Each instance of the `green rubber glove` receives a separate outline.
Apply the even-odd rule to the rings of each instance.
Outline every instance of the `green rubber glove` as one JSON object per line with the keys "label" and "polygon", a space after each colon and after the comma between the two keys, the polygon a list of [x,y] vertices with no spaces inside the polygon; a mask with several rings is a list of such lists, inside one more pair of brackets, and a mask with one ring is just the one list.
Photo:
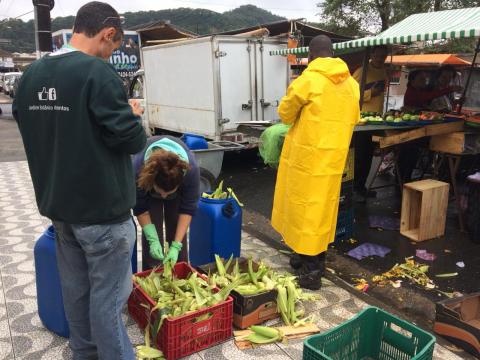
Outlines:
{"label": "green rubber glove", "polygon": [[154,224],[148,224],[142,227],[142,229],[147,241],[149,245],[149,253],[151,257],[157,260],[162,260],[164,259],[163,250]]}
{"label": "green rubber glove", "polygon": [[175,265],[178,260],[178,257],[183,245],[179,242],[174,240],[170,246],[168,253],[164,260],[164,264],[170,260],[172,265]]}

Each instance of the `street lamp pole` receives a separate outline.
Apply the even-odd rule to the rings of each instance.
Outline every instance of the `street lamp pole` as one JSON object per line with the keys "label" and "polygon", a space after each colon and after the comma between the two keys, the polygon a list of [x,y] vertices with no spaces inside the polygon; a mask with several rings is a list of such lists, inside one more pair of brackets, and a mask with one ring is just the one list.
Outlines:
{"label": "street lamp pole", "polygon": [[39,45],[39,41],[38,24],[38,18],[37,7],[35,4],[35,0],[33,1],[34,5],[34,18],[35,36],[35,40],[36,58],[39,59],[40,59],[41,55],[41,53]]}
{"label": "street lamp pole", "polygon": [[52,52],[51,22],[50,13],[54,6],[54,0],[32,0],[34,7],[35,40],[36,50],[36,56],[38,60],[41,56],[43,52]]}

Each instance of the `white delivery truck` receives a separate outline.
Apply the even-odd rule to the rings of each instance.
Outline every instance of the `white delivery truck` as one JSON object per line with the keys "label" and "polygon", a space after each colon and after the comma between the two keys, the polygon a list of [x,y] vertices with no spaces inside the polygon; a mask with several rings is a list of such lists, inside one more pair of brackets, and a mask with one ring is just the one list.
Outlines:
{"label": "white delivery truck", "polygon": [[287,48],[286,42],[274,39],[239,37],[241,36],[210,36],[195,39],[141,48],[143,70],[132,83],[130,89],[130,98],[144,98],[145,110],[144,122],[151,130],[172,132],[180,134],[189,133],[203,136],[211,140],[229,140],[245,144],[255,142],[237,131],[239,125],[255,125],[274,122],[278,119],[277,108],[280,100],[285,94],[289,76],[288,62],[282,57],[269,55],[269,51]]}
{"label": "white delivery truck", "polygon": [[148,134],[163,133],[178,135],[189,134],[199,135],[208,140],[208,149],[194,151],[201,170],[202,190],[208,190],[213,185],[220,172],[223,159],[223,152],[227,150],[240,150],[247,147],[255,147],[258,143],[258,137],[242,133],[238,128],[241,124],[245,127],[263,125],[278,121],[277,109],[281,98],[285,95],[289,77],[288,62],[282,57],[269,55],[269,51],[287,48],[285,40],[233,36],[210,36],[200,38],[141,48],[143,69],[139,71],[130,86],[129,97],[140,100],[145,109],[142,121]]}

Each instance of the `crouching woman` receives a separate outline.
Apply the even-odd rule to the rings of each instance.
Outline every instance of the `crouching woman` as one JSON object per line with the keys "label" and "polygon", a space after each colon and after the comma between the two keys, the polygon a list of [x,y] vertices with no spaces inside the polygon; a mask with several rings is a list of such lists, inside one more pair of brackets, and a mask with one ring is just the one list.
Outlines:
{"label": "crouching woman", "polygon": [[[142,229],[142,267],[145,271],[168,261],[174,264],[178,261],[188,261],[188,254],[186,236],[192,217],[196,211],[200,195],[199,190],[200,182],[199,169],[195,161],[194,155],[180,139],[169,136],[154,136],[148,141],[145,149],[134,156],[133,161],[137,186],[137,202],[134,208],[134,213]],[[165,258],[162,245],[166,241],[169,245],[169,250]]]}

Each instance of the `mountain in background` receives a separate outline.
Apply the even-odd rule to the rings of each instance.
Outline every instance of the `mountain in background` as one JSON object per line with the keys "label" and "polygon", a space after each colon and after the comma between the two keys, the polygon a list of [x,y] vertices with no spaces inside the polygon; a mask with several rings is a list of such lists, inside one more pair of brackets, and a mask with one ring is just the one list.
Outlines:
{"label": "mountain in background", "polygon": [[[128,12],[122,15],[125,17],[125,28],[127,29],[134,26],[154,21],[169,20],[172,24],[201,35],[237,29],[285,19],[270,12],[252,5],[243,5],[233,10],[222,13],[218,13],[207,9],[199,9],[183,8],[153,11]],[[1,38],[7,39],[11,39],[11,43],[0,45],[2,49],[11,52],[31,52],[35,51],[34,26],[33,20],[26,22],[16,19],[10,19],[0,22],[0,30]],[[58,17],[52,20],[52,31],[63,29],[72,29],[75,16],[69,16],[67,17]]]}

